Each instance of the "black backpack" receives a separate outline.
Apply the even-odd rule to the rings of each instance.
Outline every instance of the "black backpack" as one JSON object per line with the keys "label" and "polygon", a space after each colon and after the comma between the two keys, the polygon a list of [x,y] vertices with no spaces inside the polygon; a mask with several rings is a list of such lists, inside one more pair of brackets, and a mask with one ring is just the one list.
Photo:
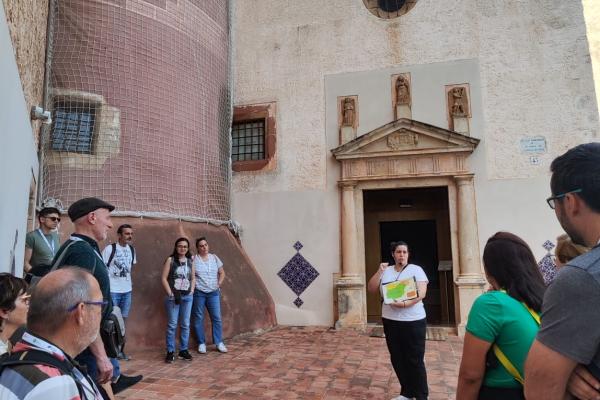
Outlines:
{"label": "black backpack", "polygon": [[[116,251],[116,243],[112,243],[111,246],[112,247],[110,256],[109,257],[108,261],[106,264],[107,267],[110,267],[110,263],[111,263],[115,255]],[[132,256],[131,266],[133,266],[133,265],[135,258],[135,251],[134,247],[128,244],[127,246],[130,248]]]}

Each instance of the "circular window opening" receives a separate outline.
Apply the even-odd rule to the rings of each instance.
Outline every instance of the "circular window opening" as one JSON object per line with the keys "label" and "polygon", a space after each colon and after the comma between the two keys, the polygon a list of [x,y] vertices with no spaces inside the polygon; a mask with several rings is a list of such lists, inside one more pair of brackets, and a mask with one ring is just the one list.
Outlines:
{"label": "circular window opening", "polygon": [[378,0],[378,7],[382,10],[388,12],[395,12],[399,11],[406,2],[406,0]]}
{"label": "circular window opening", "polygon": [[371,13],[380,18],[385,19],[389,19],[396,18],[407,13],[409,11],[415,6],[418,0],[363,0],[364,5]]}

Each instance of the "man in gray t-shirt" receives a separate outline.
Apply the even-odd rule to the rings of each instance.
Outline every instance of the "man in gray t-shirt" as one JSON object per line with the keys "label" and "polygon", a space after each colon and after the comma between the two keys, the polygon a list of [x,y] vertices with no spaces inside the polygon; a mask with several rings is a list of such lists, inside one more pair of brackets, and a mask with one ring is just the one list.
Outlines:
{"label": "man in gray t-shirt", "polygon": [[542,400],[563,399],[567,391],[579,398],[600,398],[600,392],[596,391],[600,377],[600,248],[598,244],[600,240],[600,143],[590,143],[577,146],[554,160],[551,166],[552,175],[551,182],[552,196],[546,200],[554,210],[558,220],[573,242],[594,248],[588,253],[576,258],[563,267],[545,293],[542,310],[541,328],[530,350],[525,367],[525,395],[528,400]]}

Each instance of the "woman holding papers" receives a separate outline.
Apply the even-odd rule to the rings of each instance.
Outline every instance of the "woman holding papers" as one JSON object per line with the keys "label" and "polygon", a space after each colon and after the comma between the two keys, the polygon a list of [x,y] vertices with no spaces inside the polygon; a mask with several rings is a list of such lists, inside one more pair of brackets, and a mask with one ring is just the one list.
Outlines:
{"label": "woman holding papers", "polygon": [[458,382],[457,399],[466,400],[477,399],[502,400],[524,399],[522,382],[524,374],[523,367],[530,347],[538,331],[540,314],[545,285],[533,254],[529,247],[521,238],[506,232],[498,232],[488,240],[483,253],[483,260],[486,277],[492,289],[476,299],[469,314],[464,341],[463,353]]}
{"label": "woman holding papers", "polygon": [[390,248],[395,264],[390,266],[386,263],[382,263],[377,271],[368,282],[368,291],[373,292],[380,291],[384,300],[382,307],[382,320],[388,349],[390,353],[391,362],[401,385],[401,394],[394,400],[410,399],[414,398],[418,400],[427,399],[428,395],[427,377],[424,362],[426,327],[426,315],[422,301],[426,296],[428,280],[422,268],[416,265],[408,263],[409,255],[408,244],[401,242],[391,242]]}

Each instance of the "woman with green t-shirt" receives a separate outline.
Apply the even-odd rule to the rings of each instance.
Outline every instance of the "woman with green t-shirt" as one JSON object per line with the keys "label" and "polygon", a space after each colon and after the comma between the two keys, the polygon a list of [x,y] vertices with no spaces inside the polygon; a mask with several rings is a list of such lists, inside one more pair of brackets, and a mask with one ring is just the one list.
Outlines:
{"label": "woman with green t-shirt", "polygon": [[464,400],[478,399],[493,400],[525,399],[522,385],[523,369],[527,355],[539,328],[539,319],[545,286],[533,254],[528,245],[516,235],[505,232],[498,232],[487,241],[483,254],[484,267],[487,279],[492,289],[475,300],[468,317],[463,352],[458,381],[457,399]]}

